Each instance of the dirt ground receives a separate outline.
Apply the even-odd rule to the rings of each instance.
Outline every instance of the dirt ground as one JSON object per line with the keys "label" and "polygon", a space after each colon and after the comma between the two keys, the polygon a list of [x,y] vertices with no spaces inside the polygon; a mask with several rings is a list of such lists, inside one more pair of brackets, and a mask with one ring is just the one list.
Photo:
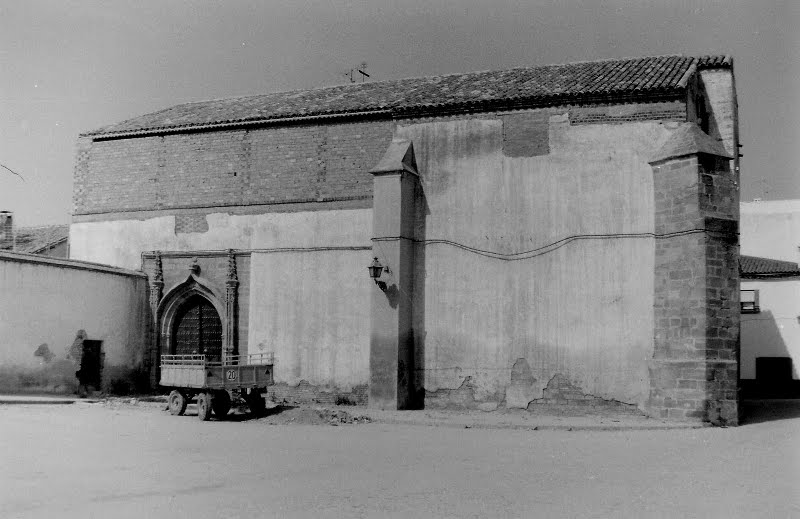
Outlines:
{"label": "dirt ground", "polygon": [[102,518],[407,517],[800,517],[800,448],[800,404],[763,404],[751,415],[750,424],[735,428],[594,431],[491,429],[390,424],[363,419],[368,413],[361,408],[276,408],[266,417],[255,419],[241,409],[224,421],[201,422],[194,416],[174,417],[163,411],[164,403],[117,398],[92,404],[81,402],[70,405],[0,405],[0,518]]}

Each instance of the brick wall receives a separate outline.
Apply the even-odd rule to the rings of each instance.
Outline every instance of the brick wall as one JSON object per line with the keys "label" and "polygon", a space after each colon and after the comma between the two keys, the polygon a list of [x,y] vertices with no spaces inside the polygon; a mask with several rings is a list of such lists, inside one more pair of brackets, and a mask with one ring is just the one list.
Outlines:
{"label": "brick wall", "polygon": [[729,166],[730,162],[726,159],[710,156],[702,156],[698,163],[702,188],[700,199],[700,209],[704,215],[717,218],[738,220],[739,211],[738,196],[738,189],[735,178],[732,174]]}
{"label": "brick wall", "polygon": [[[687,117],[686,100],[643,103],[609,104],[587,105],[561,105],[511,112],[480,112],[461,114],[445,114],[435,117],[429,116],[400,119],[395,121],[400,125],[439,121],[467,119],[501,119],[506,120],[513,119],[512,124],[527,121],[535,125],[545,117],[567,114],[572,125],[595,124],[621,124],[630,122],[656,120],[684,122]],[[533,128],[530,124],[516,124],[516,126],[527,131]]]}
{"label": "brick wall", "polygon": [[205,214],[179,214],[175,215],[175,233],[186,233],[205,232],[209,230],[208,222]]}
{"label": "brick wall", "polygon": [[[428,121],[465,118],[504,119],[505,152],[510,156],[528,156],[548,153],[547,119],[551,115],[568,113],[572,124],[610,124],[647,120],[685,121],[686,105],[682,100],[656,103],[586,106],[558,106],[519,112],[461,114],[436,118],[369,121],[331,124],[272,126],[249,130],[213,131],[92,141],[84,136],[79,141],[74,176],[73,214],[79,215],[193,208],[295,203],[372,198],[372,178],[367,172],[382,158],[396,126]],[[203,225],[192,220],[179,221],[180,232],[197,232]]]}
{"label": "brick wall", "polygon": [[366,198],[371,197],[372,181],[368,171],[380,159],[391,138],[393,127],[391,120],[342,124],[285,126],[245,130],[219,131],[95,141],[91,143],[81,138],[75,170],[74,214],[84,214],[178,208],[207,207]]}
{"label": "brick wall", "polygon": [[[736,424],[738,420],[738,372],[737,363],[739,347],[738,280],[738,249],[732,204],[738,204],[738,196],[727,191],[731,173],[725,160],[700,155],[668,160],[654,167],[655,225],[656,240],[654,310],[654,353],[650,368],[651,388],[649,404],[650,412],[663,418],[703,420],[721,424]],[[703,178],[711,175],[717,182],[709,182]],[[721,169],[710,170],[708,164],[714,164]]]}
{"label": "brick wall", "polygon": [[290,386],[284,383],[276,384],[267,389],[267,399],[275,403],[292,405],[297,404],[349,405],[367,406],[368,397],[368,388],[366,384],[356,386],[349,390],[322,388],[314,386],[304,380],[295,386]]}
{"label": "brick wall", "polygon": [[13,214],[9,212],[3,211],[0,214],[0,250],[12,250],[14,245],[14,223]]}

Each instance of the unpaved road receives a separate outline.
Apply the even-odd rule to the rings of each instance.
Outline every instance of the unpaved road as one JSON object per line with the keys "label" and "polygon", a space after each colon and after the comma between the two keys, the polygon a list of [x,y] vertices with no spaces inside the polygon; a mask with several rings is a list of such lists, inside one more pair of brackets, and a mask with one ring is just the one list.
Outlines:
{"label": "unpaved road", "polygon": [[774,419],[738,428],[615,432],[493,430],[375,424],[345,425],[270,425],[262,421],[199,422],[194,416],[173,417],[153,406],[107,406],[78,404],[62,406],[0,406],[0,518],[94,518],[431,517],[702,517],[800,517],[800,418]]}

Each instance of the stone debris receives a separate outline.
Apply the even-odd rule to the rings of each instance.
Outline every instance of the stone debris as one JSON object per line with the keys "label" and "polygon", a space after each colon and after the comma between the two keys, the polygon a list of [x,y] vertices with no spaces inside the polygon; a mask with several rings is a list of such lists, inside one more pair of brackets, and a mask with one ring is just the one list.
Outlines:
{"label": "stone debris", "polygon": [[298,425],[329,425],[334,426],[343,425],[353,425],[369,423],[373,420],[370,417],[361,415],[354,415],[347,411],[336,407],[276,406],[267,410],[267,416],[259,420],[271,425],[297,424]]}
{"label": "stone debris", "polygon": [[345,410],[337,409],[319,408],[317,411],[322,419],[326,421],[331,425],[368,423],[372,421],[368,416],[354,416]]}

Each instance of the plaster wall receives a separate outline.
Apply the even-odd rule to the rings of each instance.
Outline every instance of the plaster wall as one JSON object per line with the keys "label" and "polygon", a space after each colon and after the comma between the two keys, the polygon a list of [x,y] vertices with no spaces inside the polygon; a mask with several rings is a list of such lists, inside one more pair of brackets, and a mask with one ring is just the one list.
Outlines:
{"label": "plaster wall", "polygon": [[741,217],[740,224],[741,233],[740,238],[741,254],[800,263],[800,200],[775,200],[773,201],[745,202],[740,204]]}
{"label": "plaster wall", "polygon": [[46,344],[53,356],[52,362],[65,360],[79,330],[84,330],[88,339],[103,341],[102,350],[105,355],[104,386],[112,374],[112,367],[130,371],[140,367],[147,343],[149,312],[147,301],[147,282],[145,276],[134,273],[115,273],[82,264],[75,268],[75,263],[64,260],[54,260],[21,254],[0,254],[0,317],[0,367],[26,369],[44,367],[45,360],[33,354],[41,344]]}
{"label": "plaster wall", "polygon": [[70,258],[135,269],[141,268],[141,252],[156,250],[179,251],[204,250],[292,248],[352,246],[368,246],[371,238],[372,209],[349,209],[343,210],[288,212],[236,215],[223,212],[197,216],[205,220],[207,230],[200,232],[176,232],[176,215],[171,215],[152,218],[73,223],[70,228]]}
{"label": "plaster wall", "polygon": [[760,314],[741,314],[741,356],[740,375],[742,379],[756,379],[755,358],[760,357],[791,357],[793,365],[793,379],[798,380],[800,367],[800,278],[785,278],[772,280],[741,280],[741,290],[759,290]]}
{"label": "plaster wall", "polygon": [[277,384],[297,385],[304,381],[323,390],[352,391],[355,387],[367,384],[369,379],[370,307],[370,291],[373,286],[366,269],[371,260],[371,249],[359,250],[312,250],[289,252],[252,253],[248,353],[274,352],[276,360],[274,378]]}
{"label": "plaster wall", "polygon": [[469,379],[476,400],[502,402],[517,359],[525,359],[534,377],[525,393],[530,401],[542,397],[542,391],[557,374],[566,377],[586,394],[643,406],[650,388],[646,362],[653,356],[653,179],[647,159],[677,125],[672,123],[642,122],[572,126],[566,116],[549,117],[549,154],[512,158],[504,155],[502,121],[478,119],[403,125],[399,129],[400,136],[412,140],[425,196],[418,226],[427,244],[418,246],[414,296],[416,348],[424,352],[424,366],[416,377],[427,392],[459,388]]}

